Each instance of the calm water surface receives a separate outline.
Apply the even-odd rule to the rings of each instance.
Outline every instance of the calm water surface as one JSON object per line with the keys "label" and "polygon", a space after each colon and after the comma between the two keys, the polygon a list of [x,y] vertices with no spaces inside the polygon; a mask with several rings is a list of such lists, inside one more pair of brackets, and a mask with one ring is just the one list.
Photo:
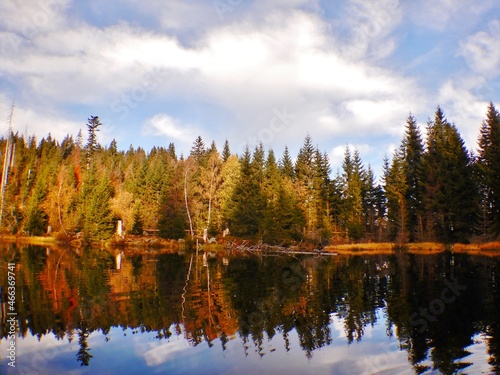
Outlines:
{"label": "calm water surface", "polygon": [[[0,245],[0,283],[3,287],[0,333],[0,374],[11,374],[284,374],[500,374],[500,294],[498,283],[500,259],[446,253],[429,256],[402,254],[391,256],[268,256],[220,254],[211,256],[203,253],[155,254],[124,254],[119,251],[90,249],[77,253],[71,249],[52,249],[33,246]],[[15,369],[9,366],[7,337],[9,329],[7,295],[8,263],[15,263],[17,329]]]}

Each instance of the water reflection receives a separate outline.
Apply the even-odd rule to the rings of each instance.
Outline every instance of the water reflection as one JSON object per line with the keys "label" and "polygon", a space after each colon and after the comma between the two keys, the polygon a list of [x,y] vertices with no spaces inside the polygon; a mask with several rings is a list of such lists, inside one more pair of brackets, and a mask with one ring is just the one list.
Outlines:
{"label": "water reflection", "polygon": [[[497,278],[500,259],[449,254],[418,256],[401,253],[393,256],[349,257],[235,256],[231,254],[129,254],[119,251],[88,249],[78,254],[71,249],[48,249],[35,246],[21,247],[11,245],[1,247],[1,270],[9,262],[16,262],[19,333],[26,339],[18,339],[20,357],[27,352],[42,352],[54,336],[53,348],[64,348],[59,343],[66,342],[72,349],[61,349],[41,358],[57,367],[64,365],[66,370],[89,369],[91,373],[107,372],[120,363],[105,364],[103,357],[126,353],[129,357],[141,357],[143,362],[124,363],[125,368],[148,372],[157,365],[174,373],[195,371],[218,352],[217,372],[234,371],[245,373],[235,358],[265,358],[266,369],[289,367],[289,372],[328,369],[327,373],[415,373],[500,373],[499,292]],[[1,332],[2,368],[7,369],[4,351],[7,332],[6,317],[2,316]],[[141,355],[129,345],[134,342],[145,350]],[[2,272],[0,285],[7,285],[7,273]],[[31,337],[38,338],[39,345],[28,345]],[[133,341],[141,333],[147,341]]]}

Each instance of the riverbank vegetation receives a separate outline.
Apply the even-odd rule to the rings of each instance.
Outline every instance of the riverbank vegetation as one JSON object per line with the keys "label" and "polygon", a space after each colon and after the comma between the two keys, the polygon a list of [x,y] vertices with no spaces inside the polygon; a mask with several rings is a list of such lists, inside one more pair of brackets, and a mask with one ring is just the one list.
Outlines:
{"label": "riverbank vegetation", "polygon": [[98,143],[97,133],[103,125],[95,115],[88,119],[86,144],[81,132],[75,137],[69,135],[59,142],[50,135],[40,140],[15,134],[0,139],[2,170],[2,203],[0,229],[4,234],[36,236],[50,233],[57,238],[79,239],[84,243],[107,240],[115,236],[118,219],[123,225],[123,235],[155,234],[164,239],[222,239],[226,234],[274,245],[291,245],[304,241],[320,247],[364,242],[375,248],[378,243],[482,243],[497,240],[500,236],[500,114],[491,102],[480,129],[477,153],[467,150],[456,126],[449,122],[439,106],[425,129],[426,138],[412,115],[407,118],[404,137],[393,155],[385,160],[383,176],[377,178],[370,167],[363,164],[358,150],[346,148],[344,157],[335,175],[327,153],[320,150],[308,134],[295,159],[286,147],[280,156],[260,145],[236,155],[227,140],[220,150],[213,141],[208,147],[200,136],[196,138],[189,155],[178,155],[172,142],[166,147],[155,147],[148,152],[139,147],[121,151],[114,139],[107,147]]}

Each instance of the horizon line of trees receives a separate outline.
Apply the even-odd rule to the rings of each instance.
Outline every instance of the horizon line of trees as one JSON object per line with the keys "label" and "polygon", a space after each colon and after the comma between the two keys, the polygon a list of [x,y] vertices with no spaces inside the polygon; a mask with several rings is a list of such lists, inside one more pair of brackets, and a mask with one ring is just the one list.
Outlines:
{"label": "horizon line of trees", "polygon": [[25,139],[16,133],[0,140],[2,168],[8,167],[2,193],[1,231],[15,234],[38,235],[47,233],[47,228],[68,236],[81,231],[87,242],[111,238],[117,221],[121,219],[127,233],[141,235],[145,229],[158,229],[160,237],[173,239],[198,236],[216,236],[228,227],[233,235],[274,244],[306,240],[323,243],[349,241],[396,241],[400,243],[429,241],[452,242],[491,241],[500,238],[500,114],[491,101],[479,132],[477,154],[468,151],[456,126],[448,121],[440,107],[427,123],[425,143],[415,118],[411,114],[407,117],[403,139],[391,158],[385,157],[382,180],[377,183],[371,167],[363,164],[358,150],[347,147],[340,170],[333,176],[328,154],[319,150],[308,133],[294,162],[287,147],[279,158],[271,148],[266,152],[261,143],[252,150],[247,146],[241,155],[232,153],[227,139],[220,152],[213,141],[208,148],[200,136],[196,137],[188,157],[178,157],[173,142],[167,148],[154,146],[148,154],[140,147],[120,152],[114,139],[107,148],[98,143],[96,133],[102,125],[97,116],[91,116],[87,122],[88,138],[84,146],[81,130],[76,137],[68,135],[59,143],[49,135],[38,143],[34,136]]}

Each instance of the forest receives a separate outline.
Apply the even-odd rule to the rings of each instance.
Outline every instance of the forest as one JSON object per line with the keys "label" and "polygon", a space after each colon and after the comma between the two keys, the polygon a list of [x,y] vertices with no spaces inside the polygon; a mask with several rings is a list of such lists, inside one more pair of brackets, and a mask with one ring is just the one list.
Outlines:
{"label": "forest", "polygon": [[392,156],[385,157],[383,175],[377,178],[370,167],[364,165],[358,150],[347,147],[338,173],[333,173],[328,154],[316,147],[310,135],[306,135],[298,154],[293,158],[286,146],[280,156],[261,144],[252,149],[246,147],[241,154],[234,153],[227,139],[220,150],[214,142],[209,145],[199,136],[195,140],[188,156],[177,155],[174,143],[165,147],[154,147],[148,152],[140,147],[120,151],[115,139],[107,146],[100,145],[97,135],[102,125],[97,115],[88,118],[86,141],[81,130],[76,137],[68,134],[60,143],[49,135],[41,140],[11,132],[0,140],[2,170],[0,232],[30,236],[48,234],[69,238],[79,232],[87,242],[106,240],[114,236],[117,221],[121,220],[126,234],[141,235],[147,230],[169,239],[221,236],[224,231],[236,237],[274,244],[287,244],[304,241],[324,244],[358,242],[426,242],[461,243],[494,241],[500,237],[500,114],[491,102],[479,130],[476,152],[468,151],[456,126],[448,121],[442,109],[437,107],[434,117],[428,120],[424,134],[411,114],[407,118],[401,143]]}

